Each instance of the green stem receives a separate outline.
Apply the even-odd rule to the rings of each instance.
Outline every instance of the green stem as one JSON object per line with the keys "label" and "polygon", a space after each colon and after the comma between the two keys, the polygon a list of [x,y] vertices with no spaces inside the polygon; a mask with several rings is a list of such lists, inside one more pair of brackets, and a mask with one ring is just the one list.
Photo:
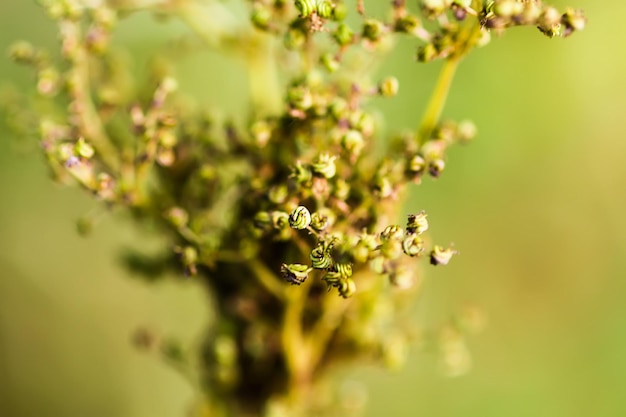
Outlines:
{"label": "green stem", "polygon": [[455,56],[445,61],[428,104],[421,123],[418,130],[418,142],[420,145],[428,140],[439,120],[447,99],[448,93],[452,83],[457,68],[461,58]]}
{"label": "green stem", "polygon": [[264,35],[256,35],[249,26],[244,24],[219,2],[215,1],[201,5],[192,0],[188,0],[176,5],[178,14],[181,18],[208,46],[243,58],[248,72],[249,85],[252,104],[255,110],[262,109],[262,114],[275,114],[281,109],[281,87],[278,81],[278,73],[272,40]]}
{"label": "green stem", "polygon": [[[447,99],[450,88],[459,64],[462,59],[475,45],[480,36],[481,27],[478,19],[468,19],[460,31],[457,38],[455,52],[445,61],[440,73],[434,89],[429,101],[421,123],[418,129],[418,143],[421,145],[429,139],[440,118]],[[475,10],[479,10],[482,6],[480,1],[474,0],[471,5]]]}
{"label": "green stem", "polygon": [[302,287],[292,287],[285,290],[285,307],[281,329],[281,338],[284,354],[290,376],[288,392],[288,401],[295,403],[308,386],[310,382],[311,372],[310,356],[303,336],[302,321],[302,312],[309,292]]}

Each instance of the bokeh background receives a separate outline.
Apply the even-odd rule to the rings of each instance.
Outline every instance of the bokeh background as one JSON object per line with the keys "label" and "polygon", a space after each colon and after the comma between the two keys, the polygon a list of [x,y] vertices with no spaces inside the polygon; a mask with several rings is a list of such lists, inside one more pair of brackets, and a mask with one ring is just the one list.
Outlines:
{"label": "bokeh background", "polygon": [[[426,323],[438,324],[467,302],[481,305],[490,317],[486,332],[469,339],[474,365],[469,375],[450,379],[441,374],[432,355],[414,349],[405,369],[393,373],[368,367],[343,373],[343,377],[364,383],[370,392],[367,416],[568,416],[626,416],[626,141],[626,57],[622,32],[625,1],[555,0],[554,5],[584,7],[590,23],[585,31],[566,40],[549,40],[531,28],[514,30],[474,53],[461,65],[445,114],[453,119],[471,118],[478,124],[480,136],[469,146],[452,149],[445,174],[437,182],[426,180],[415,192],[410,208],[427,209],[435,240],[454,243],[461,253],[447,268],[428,268],[418,312]],[[75,416],[105,417],[182,416],[194,402],[194,392],[182,377],[155,357],[137,351],[129,341],[136,326],[145,325],[193,344],[211,318],[202,289],[191,281],[170,280],[149,286],[129,275],[117,262],[120,248],[154,245],[154,237],[135,229],[129,220],[118,214],[106,215],[89,239],[75,233],[75,220],[96,205],[78,189],[60,187],[50,182],[36,145],[13,142],[7,132],[0,132],[0,417]],[[416,126],[439,65],[421,66],[413,61],[415,44],[406,40],[380,70],[381,75],[396,74],[402,83],[398,98],[379,103],[387,118],[386,130]],[[242,68],[204,55],[180,62],[181,85],[208,102],[236,111]],[[0,0],[0,51],[16,39],[27,39],[53,49],[56,30],[32,0]],[[138,60],[170,35],[185,31],[173,21],[161,26],[149,16],[137,16],[121,26],[116,41],[131,45]],[[31,85],[30,73],[1,58],[0,83],[24,89]]]}

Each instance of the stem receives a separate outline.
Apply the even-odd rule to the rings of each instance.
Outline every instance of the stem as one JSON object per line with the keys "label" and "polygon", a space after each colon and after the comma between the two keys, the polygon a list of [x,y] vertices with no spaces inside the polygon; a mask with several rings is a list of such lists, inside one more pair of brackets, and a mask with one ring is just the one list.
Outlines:
{"label": "stem", "polygon": [[177,4],[177,11],[182,20],[209,46],[227,53],[232,53],[243,58],[247,69],[252,105],[254,109],[263,109],[264,113],[275,114],[280,110],[281,104],[280,92],[282,91],[278,81],[278,73],[272,40],[263,35],[256,35],[248,26],[243,24],[225,7],[219,2],[211,2],[201,5],[194,1],[188,0]]}
{"label": "stem", "polygon": [[288,400],[295,403],[298,399],[299,394],[308,386],[311,372],[311,364],[309,360],[309,352],[304,340],[301,319],[305,302],[307,298],[308,292],[301,287],[286,289],[285,309],[281,329],[281,339],[287,367],[290,374],[290,381],[288,385],[289,396]]}
{"label": "stem", "polygon": [[460,61],[460,56],[454,56],[445,61],[438,78],[435,87],[428,104],[418,131],[418,142],[420,145],[428,140],[433,130],[438,122],[446,102],[449,90],[451,86],[457,68]]}
{"label": "stem", "polygon": [[260,259],[251,259],[246,261],[249,269],[260,284],[270,293],[280,300],[283,300],[287,298],[287,288],[280,281],[276,279],[276,275],[269,269],[265,265]]}
{"label": "stem", "polygon": [[[421,123],[418,129],[418,144],[422,144],[429,139],[440,118],[447,99],[450,88],[457,68],[461,60],[474,46],[480,35],[481,28],[478,19],[468,19],[467,23],[462,27],[457,38],[455,52],[445,61],[438,78],[433,92],[430,98]],[[473,0],[472,6],[475,10],[479,10],[481,6],[481,2],[477,0]]]}
{"label": "stem", "polygon": [[73,80],[76,84],[71,93],[75,107],[78,127],[80,131],[96,150],[101,160],[111,171],[116,172],[119,166],[116,156],[118,153],[106,134],[102,121],[95,107],[91,93],[90,71],[89,64],[89,55],[83,40],[80,26],[73,22],[63,21],[61,31],[68,38],[69,42],[75,42],[76,46],[70,59],[74,73]]}

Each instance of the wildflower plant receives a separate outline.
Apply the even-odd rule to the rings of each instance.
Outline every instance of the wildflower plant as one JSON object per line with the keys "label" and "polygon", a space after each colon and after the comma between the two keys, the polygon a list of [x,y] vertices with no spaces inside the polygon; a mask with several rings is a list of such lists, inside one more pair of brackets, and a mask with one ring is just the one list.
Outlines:
{"label": "wildflower plant", "polygon": [[[414,335],[405,313],[415,287],[421,258],[433,265],[447,265],[457,250],[431,242],[427,213],[417,210],[398,223],[406,193],[424,177],[439,178],[445,169],[447,148],[473,139],[477,129],[471,121],[443,121],[440,117],[454,74],[463,57],[513,26],[534,26],[547,37],[567,37],[585,26],[584,14],[571,8],[561,12],[539,0],[423,0],[408,6],[404,0],[388,1],[385,20],[368,15],[368,1],[316,0],[247,0],[245,17],[238,12],[242,2],[210,0],[40,0],[45,11],[58,24],[61,56],[57,60],[26,42],[17,42],[9,52],[14,60],[35,70],[38,111],[23,118],[22,132],[36,132],[55,180],[72,180],[109,209],[126,209],[139,222],[157,225],[170,247],[159,255],[129,253],[125,263],[138,273],[157,275],[173,268],[207,286],[218,315],[207,334],[198,361],[173,341],[161,342],[162,353],[192,375],[206,395],[205,415],[311,415],[333,407],[333,401],[319,394],[318,387],[324,372],[350,359],[398,365]],[[209,49],[241,59],[246,65],[250,95],[250,112],[243,123],[215,118],[191,98],[177,91],[177,80],[162,66],[152,69],[150,76],[132,79],[118,59],[122,45],[110,45],[117,21],[141,10],[181,20]],[[383,59],[399,36],[415,40],[417,62],[444,61],[420,125],[413,131],[382,138],[368,102],[377,96],[392,100],[400,87],[395,76],[376,78],[369,68],[359,68],[360,59]],[[468,362],[463,332],[477,322],[474,311],[442,330],[439,345],[450,373],[462,372]],[[9,104],[4,110],[12,118],[27,109]],[[139,342],[150,345],[150,334],[138,334]],[[83,218],[79,228],[86,232],[92,224]]]}

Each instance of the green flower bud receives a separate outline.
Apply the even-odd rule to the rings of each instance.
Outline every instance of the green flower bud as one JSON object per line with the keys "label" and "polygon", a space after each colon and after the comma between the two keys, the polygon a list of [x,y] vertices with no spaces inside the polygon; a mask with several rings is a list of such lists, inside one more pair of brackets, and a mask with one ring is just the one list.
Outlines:
{"label": "green flower bud", "polygon": [[42,69],[37,75],[38,76],[37,85],[37,89],[38,93],[44,96],[50,97],[57,93],[59,86],[60,77],[58,71],[51,67]]}
{"label": "green flower bud", "polygon": [[430,263],[433,265],[447,265],[454,254],[459,253],[451,248],[444,249],[443,246],[435,245],[432,250],[430,254]]}
{"label": "green flower bud", "polygon": [[402,239],[404,235],[404,231],[403,230],[400,226],[396,225],[392,225],[388,226],[382,231],[380,235],[381,239],[386,241],[391,240],[400,240]]}
{"label": "green flower bud", "polygon": [[303,185],[310,184],[313,174],[311,168],[307,165],[302,164],[300,161],[297,161],[295,166],[292,169],[291,177],[294,178],[296,182]]}
{"label": "green flower bud", "polygon": [[335,272],[337,272],[342,278],[346,278],[351,277],[353,272],[352,268],[352,264],[348,263],[338,263],[333,266],[334,273]]}
{"label": "green flower bud", "polygon": [[403,252],[404,252],[403,245],[401,240],[385,240],[382,244],[380,249],[382,254],[385,259],[392,260],[397,259],[402,256]]}
{"label": "green flower bud", "polygon": [[260,148],[262,148],[266,146],[270,139],[272,134],[272,126],[265,120],[258,120],[253,123],[250,127],[250,133],[256,145]]}
{"label": "green flower bud", "polygon": [[399,87],[399,82],[397,78],[393,77],[388,77],[383,80],[379,85],[378,90],[381,96],[386,97],[392,97],[397,95]]}
{"label": "green flower bud", "polygon": [[419,180],[424,171],[426,166],[426,162],[422,156],[418,154],[416,154],[409,160],[407,165],[406,172],[408,176],[414,180],[420,181]]}
{"label": "green flower bud", "polygon": [[345,23],[340,23],[337,27],[333,33],[333,36],[336,42],[341,46],[345,46],[352,43],[354,35],[351,29]]}
{"label": "green flower bud", "polygon": [[311,166],[313,173],[328,179],[333,178],[336,174],[336,168],[335,161],[336,157],[329,154],[321,154],[314,160]]}
{"label": "green flower bud", "polygon": [[256,214],[254,218],[253,223],[255,227],[262,230],[266,230],[270,228],[269,227],[273,225],[271,213],[265,211],[261,211]]}
{"label": "green flower bud", "polygon": [[359,236],[359,237],[356,243],[351,250],[350,253],[355,262],[363,263],[370,259],[372,255],[378,246],[378,242],[375,236],[364,233]]}
{"label": "green flower bud", "polygon": [[417,233],[419,235],[428,230],[429,225],[427,220],[425,211],[422,211],[417,214],[412,214],[408,215],[407,224],[406,228],[407,234],[413,234]]}
{"label": "green flower bud", "polygon": [[292,228],[299,230],[306,229],[311,223],[311,215],[309,211],[305,206],[299,206],[295,209],[294,209],[289,217],[289,223]]}
{"label": "green flower bud", "polygon": [[418,62],[429,62],[437,58],[438,53],[437,49],[434,44],[430,43],[418,48],[417,57]]}
{"label": "green flower bud", "polygon": [[321,65],[329,72],[331,73],[335,72],[339,69],[340,65],[339,61],[337,60],[333,54],[329,53],[326,53],[321,56],[320,61]]}
{"label": "green flower bud", "polygon": [[409,34],[416,35],[420,27],[421,29],[421,22],[418,17],[411,15],[405,15],[396,19],[394,28],[396,32]]}
{"label": "green flower bud", "polygon": [[295,0],[295,6],[298,10],[301,18],[309,17],[312,13],[316,12],[317,0]]}
{"label": "green flower bud", "polygon": [[416,234],[412,234],[403,239],[402,247],[405,254],[411,257],[419,256],[424,250],[424,241]]}
{"label": "green flower bud", "polygon": [[429,18],[435,18],[439,16],[444,13],[448,5],[445,0],[421,0],[420,4],[423,11],[425,15]]}
{"label": "green flower bud", "polygon": [[339,179],[337,180],[336,180],[334,185],[333,194],[337,199],[341,201],[345,201],[349,198],[350,192],[351,189],[349,184],[344,180],[343,179]]}
{"label": "green flower bud", "polygon": [[281,274],[285,280],[293,285],[299,285],[305,282],[309,274],[313,269],[306,265],[298,264],[285,264],[283,263],[281,267]]}
{"label": "green flower bud", "polygon": [[166,220],[175,227],[178,228],[184,227],[188,224],[189,216],[187,212],[183,208],[177,207],[173,207],[166,211],[165,216]]}
{"label": "green flower bud", "polygon": [[548,36],[551,37],[556,36],[560,27],[561,21],[561,15],[556,8],[552,7],[546,7],[541,15],[539,16],[537,24],[538,29]]}
{"label": "green flower bud", "polygon": [[288,190],[286,185],[282,184],[271,187],[268,193],[268,198],[272,203],[277,204],[283,204],[287,200],[288,194]]}
{"label": "green flower bud", "polygon": [[311,219],[311,227],[315,230],[319,232],[324,230],[334,223],[334,215],[331,210],[326,209],[322,209],[312,214]]}
{"label": "green flower bud", "polygon": [[283,42],[286,48],[292,50],[297,50],[302,49],[306,42],[307,36],[305,32],[299,27],[294,27],[296,28],[291,28],[287,30],[284,37]]}
{"label": "green flower bud", "polygon": [[321,17],[326,19],[331,17],[333,13],[333,4],[328,0],[317,0],[316,13]]}
{"label": "green flower bud", "polygon": [[351,129],[344,134],[341,139],[341,144],[344,149],[352,156],[357,157],[361,152],[365,144],[363,136],[359,131]]}
{"label": "green flower bud", "polygon": [[377,41],[384,35],[385,31],[385,25],[381,21],[374,19],[368,19],[364,21],[362,33],[363,38],[367,39],[371,41]]}
{"label": "green flower bud", "polygon": [[271,214],[271,220],[273,227],[277,230],[283,230],[289,227],[290,223],[290,218],[288,214],[284,212],[280,211],[272,211]]}
{"label": "green flower bud", "polygon": [[23,64],[31,64],[35,62],[37,56],[37,52],[33,45],[28,42],[24,41],[20,41],[15,43],[10,47],[9,51],[9,55],[12,60],[18,63]]}
{"label": "green flower bud", "polygon": [[346,4],[343,2],[339,2],[341,3],[336,3],[333,9],[331,18],[335,21],[340,21],[344,20],[347,15],[348,10]]}
{"label": "green flower bud", "polygon": [[311,251],[310,258],[311,259],[313,268],[318,269],[326,269],[330,268],[333,264],[333,259],[330,253],[332,246],[321,242]]}
{"label": "green flower bud", "polygon": [[193,276],[197,275],[197,268],[198,254],[197,249],[191,246],[184,246],[186,247],[174,249],[179,253],[184,268],[184,272],[186,276]]}
{"label": "green flower bud", "polygon": [[584,29],[586,24],[586,19],[582,11],[578,10],[567,9],[565,13],[561,16],[561,23],[565,28],[563,35],[565,37],[569,36],[575,31],[580,31]]}
{"label": "green flower bud", "polygon": [[463,143],[466,143],[474,139],[477,133],[477,129],[475,124],[469,120],[464,120],[459,123],[457,127],[457,131],[456,135],[458,140]]}
{"label": "green flower bud", "polygon": [[272,15],[271,11],[268,7],[255,3],[255,6],[252,11],[250,18],[253,25],[258,29],[263,30],[267,30],[269,27],[272,19]]}
{"label": "green flower bud", "polygon": [[313,97],[310,90],[307,86],[301,85],[296,85],[291,87],[288,91],[287,96],[287,100],[291,107],[301,110],[306,110],[310,108],[313,104]]}
{"label": "green flower bud", "polygon": [[443,159],[439,158],[436,158],[428,162],[428,171],[431,176],[435,178],[439,177],[443,171],[445,167],[445,163]]}
{"label": "green flower bud", "polygon": [[341,281],[341,282],[338,288],[339,294],[344,298],[349,298],[353,296],[355,294],[356,290],[356,285],[352,279],[351,278],[347,278],[347,279]]}
{"label": "green flower bud", "polygon": [[83,137],[79,138],[74,147],[75,154],[81,157],[86,159],[90,159],[94,156],[95,152],[94,148],[89,144],[85,140]]}

